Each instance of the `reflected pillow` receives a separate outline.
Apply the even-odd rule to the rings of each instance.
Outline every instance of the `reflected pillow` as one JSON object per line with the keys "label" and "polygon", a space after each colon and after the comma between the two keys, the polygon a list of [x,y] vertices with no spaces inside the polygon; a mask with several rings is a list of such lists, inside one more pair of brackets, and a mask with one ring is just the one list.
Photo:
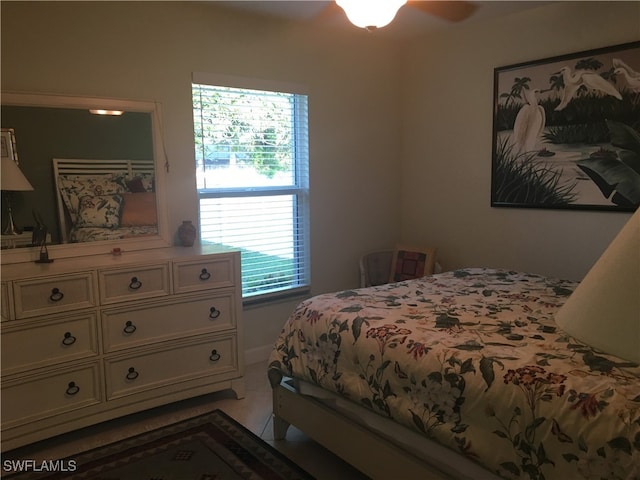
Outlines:
{"label": "reflected pillow", "polygon": [[74,226],[78,227],[93,227],[108,228],[112,229],[119,228],[123,199],[121,195],[117,194],[109,195],[91,196],[87,195],[82,197],[79,204],[78,219]]}
{"label": "reflected pillow", "polygon": [[154,174],[141,174],[131,179],[126,181],[126,185],[129,192],[135,193],[150,192],[154,191]]}
{"label": "reflected pillow", "polygon": [[80,199],[86,196],[97,196],[120,193],[126,192],[125,174],[106,174],[93,176],[85,175],[70,176],[60,175],[58,178],[58,186],[64,203],[70,216],[72,223],[77,224],[80,206]]}
{"label": "reflected pillow", "polygon": [[155,192],[145,192],[143,193],[125,193],[121,195],[123,199],[123,205],[120,224],[121,227],[148,226],[157,225],[157,213]]}

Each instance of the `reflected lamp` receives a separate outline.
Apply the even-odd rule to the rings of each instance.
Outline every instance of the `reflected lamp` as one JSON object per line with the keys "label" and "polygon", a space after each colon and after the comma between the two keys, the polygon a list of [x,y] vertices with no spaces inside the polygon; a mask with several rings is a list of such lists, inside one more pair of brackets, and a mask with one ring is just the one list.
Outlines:
{"label": "reflected lamp", "polygon": [[2,191],[5,192],[5,197],[7,205],[8,215],[8,222],[7,226],[3,232],[4,235],[16,235],[19,233],[16,230],[12,215],[11,200],[10,196],[11,192],[22,191],[30,191],[34,190],[30,183],[24,175],[15,161],[9,158],[2,158],[1,163],[0,182]]}

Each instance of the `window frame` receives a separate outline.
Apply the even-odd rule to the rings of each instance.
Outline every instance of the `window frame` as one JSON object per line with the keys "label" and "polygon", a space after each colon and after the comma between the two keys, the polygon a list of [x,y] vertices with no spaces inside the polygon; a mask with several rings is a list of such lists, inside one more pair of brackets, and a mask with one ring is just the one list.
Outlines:
{"label": "window frame", "polygon": [[[199,231],[202,232],[201,200],[226,198],[292,196],[292,206],[293,240],[295,275],[296,281],[290,287],[248,294],[242,289],[243,305],[250,305],[285,298],[308,295],[311,290],[310,243],[309,168],[309,141],[308,96],[305,88],[296,84],[258,79],[194,72],[192,76],[192,89],[194,84],[207,85],[213,87],[226,87],[236,89],[284,93],[294,95],[293,119],[294,125],[293,166],[292,170],[293,180],[290,185],[276,186],[227,187],[217,188],[197,188],[198,204],[198,219]],[[298,132],[296,128],[301,123],[296,120],[302,115],[306,116],[302,124],[306,131]],[[307,97],[304,104],[299,103],[299,95]],[[194,163],[196,158],[195,151],[196,146],[194,138]],[[193,129],[195,135],[195,119]],[[194,109],[192,104],[192,119]]]}

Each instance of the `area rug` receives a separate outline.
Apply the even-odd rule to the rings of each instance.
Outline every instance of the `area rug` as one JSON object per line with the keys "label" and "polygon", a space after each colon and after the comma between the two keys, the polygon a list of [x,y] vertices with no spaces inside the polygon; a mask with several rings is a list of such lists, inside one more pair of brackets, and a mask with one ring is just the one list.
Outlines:
{"label": "area rug", "polygon": [[[61,460],[43,461],[12,465],[14,472],[18,467],[30,470],[2,477],[13,480],[78,480],[82,479],[101,480],[301,480],[313,480],[312,476],[219,409],[211,413],[180,422]],[[2,467],[8,466],[4,457]]]}

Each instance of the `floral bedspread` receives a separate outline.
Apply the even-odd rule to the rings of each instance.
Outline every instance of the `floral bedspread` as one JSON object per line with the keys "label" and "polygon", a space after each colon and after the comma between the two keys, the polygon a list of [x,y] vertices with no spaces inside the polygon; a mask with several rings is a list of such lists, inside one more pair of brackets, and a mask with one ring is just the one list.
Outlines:
{"label": "floral bedspread", "polygon": [[459,270],[389,285],[316,296],[299,304],[285,325],[270,359],[270,367],[280,369],[285,375],[305,379],[405,425],[461,453],[503,478],[560,479],[586,478],[603,479],[640,479],[640,366],[599,352],[568,336],[555,325],[553,316],[575,287],[577,283],[518,272],[479,268]]}

